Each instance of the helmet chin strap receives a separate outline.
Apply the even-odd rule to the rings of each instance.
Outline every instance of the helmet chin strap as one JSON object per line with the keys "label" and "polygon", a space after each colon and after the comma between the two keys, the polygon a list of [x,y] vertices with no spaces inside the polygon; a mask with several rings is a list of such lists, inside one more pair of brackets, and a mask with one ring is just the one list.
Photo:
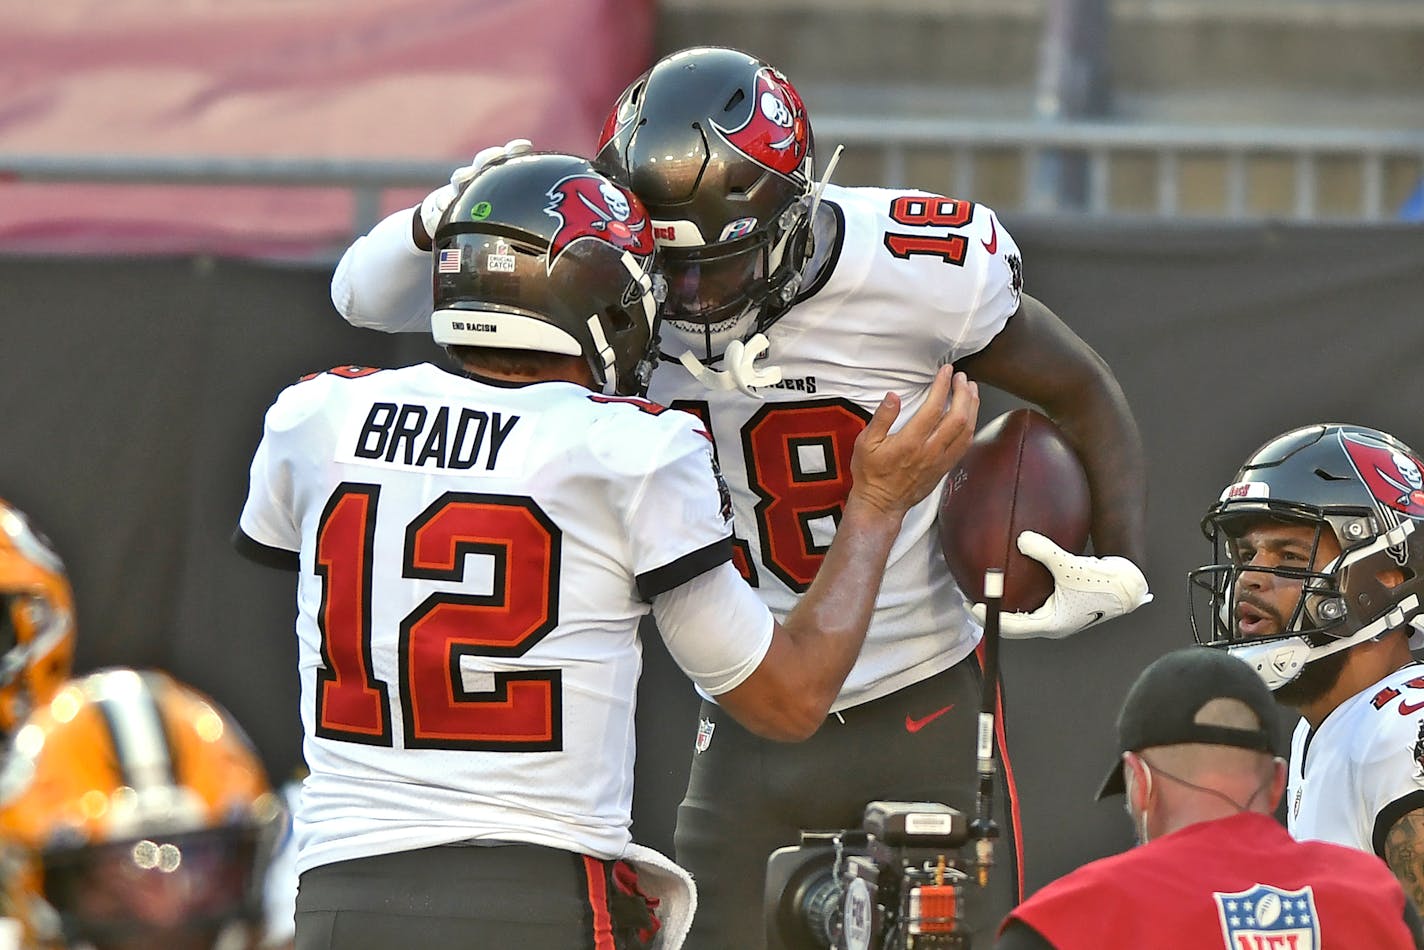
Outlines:
{"label": "helmet chin strap", "polygon": [[[1227,651],[1250,665],[1270,689],[1274,691],[1294,680],[1309,662],[1324,658],[1373,639],[1395,628],[1408,625],[1412,631],[1421,628],[1417,622],[1420,604],[1418,596],[1411,594],[1387,613],[1349,635],[1322,646],[1311,646],[1302,635],[1254,643],[1249,642],[1234,644]],[[1408,614],[1416,615],[1406,620]]]}

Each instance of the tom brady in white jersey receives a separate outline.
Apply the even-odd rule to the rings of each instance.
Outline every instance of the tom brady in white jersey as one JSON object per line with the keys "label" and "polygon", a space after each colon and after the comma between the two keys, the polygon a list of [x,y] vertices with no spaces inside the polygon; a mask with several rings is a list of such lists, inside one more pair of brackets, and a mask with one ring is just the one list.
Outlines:
{"label": "tom brady in white jersey", "polygon": [[1252,665],[1282,703],[1301,713],[1293,738],[1286,806],[1291,834],[1371,850],[1386,861],[1417,906],[1424,907],[1424,668],[1413,660],[1409,638],[1424,627],[1424,535],[1424,485],[1419,454],[1390,434],[1361,426],[1331,423],[1302,426],[1271,439],[1251,455],[1202,522],[1216,549],[1215,563],[1192,571],[1193,623],[1199,642],[1228,649]]}
{"label": "tom brady in white jersey", "polygon": [[731,501],[701,420],[641,398],[656,355],[658,274],[650,219],[638,199],[573,155],[529,154],[495,160],[444,200],[424,267],[434,283],[433,335],[460,365],[457,372],[426,364],[394,370],[339,368],[292,385],[269,409],[236,542],[257,560],[296,569],[306,779],[296,813],[296,948],[479,945],[642,947],[663,927],[660,946],[679,947],[694,905],[692,885],[682,868],[630,840],[635,695],[641,664],[638,622],[649,611],[678,666],[748,730],[780,742],[805,739],[822,723],[860,649],[887,560],[906,514],[932,491],[970,443],[977,414],[977,386],[945,366],[903,419],[897,395],[883,395],[848,461],[855,481],[819,578],[790,611],[776,618],[733,568]]}
{"label": "tom brady in white jersey", "polygon": [[[661,353],[668,364],[652,379],[651,397],[704,419],[732,493],[739,567],[778,617],[817,576],[848,497],[850,448],[886,388],[918,405],[940,366],[952,362],[973,377],[1041,406],[1068,435],[1090,475],[1095,558],[1055,550],[1042,554],[1058,580],[1054,595],[1038,612],[1004,617],[1005,635],[1059,637],[1134,609],[1151,597],[1137,563],[1144,551],[1145,467],[1139,434],[1120,388],[1104,361],[1041,303],[1023,293],[1022,256],[1003,223],[987,206],[918,191],[835,187],[814,175],[811,125],[801,98],[779,70],[735,49],[695,48],[668,55],[627,89],[613,109],[598,144],[597,165],[631,186],[648,208],[669,279]],[[699,880],[703,907],[694,928],[697,947],[760,947],[763,924],[746,909],[761,904],[766,855],[798,840],[799,829],[854,826],[873,798],[943,801],[966,812],[974,805],[979,623],[945,567],[935,539],[938,490],[907,515],[886,571],[867,643],[833,708],[837,713],[811,742],[786,751],[739,728],[716,702],[704,702],[692,776],[675,831],[678,857]],[[388,330],[423,329],[429,293],[414,262],[429,233],[428,220],[449,190],[437,190],[415,212],[392,215],[347,250],[332,281],[333,302],[350,323]],[[990,931],[1019,897],[1022,879],[1016,856],[1016,807],[1007,781],[998,795],[1008,854],[972,915],[978,930]],[[518,140],[486,151],[452,177],[457,181],[490,157],[529,148]]]}

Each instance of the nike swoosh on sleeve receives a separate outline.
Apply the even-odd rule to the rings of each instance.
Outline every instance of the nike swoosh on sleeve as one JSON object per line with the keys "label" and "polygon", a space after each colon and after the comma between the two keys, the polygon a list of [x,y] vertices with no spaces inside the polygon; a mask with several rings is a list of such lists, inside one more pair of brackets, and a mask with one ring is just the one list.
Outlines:
{"label": "nike swoosh on sleeve", "polygon": [[992,255],[996,253],[998,243],[995,217],[990,216],[991,232],[990,240],[985,241],[980,239],[987,253]]}

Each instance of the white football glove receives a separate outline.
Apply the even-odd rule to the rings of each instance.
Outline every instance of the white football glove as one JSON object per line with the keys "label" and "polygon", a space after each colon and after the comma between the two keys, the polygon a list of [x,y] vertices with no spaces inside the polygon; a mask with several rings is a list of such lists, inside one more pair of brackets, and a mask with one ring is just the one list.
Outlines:
{"label": "white football glove", "polygon": [[529,153],[533,147],[529,139],[512,139],[503,146],[490,146],[477,153],[469,164],[455,169],[451,174],[449,183],[434,190],[422,201],[419,212],[422,223],[427,235],[433,237],[444,212],[472,179],[490,163]]}
{"label": "white football glove", "polygon": [[728,346],[723,358],[724,371],[713,370],[702,363],[689,351],[684,353],[679,359],[683,366],[706,388],[712,390],[727,390],[736,389],[755,398],[763,398],[751,387],[774,385],[782,380],[781,367],[769,365],[759,369],[754,365],[756,358],[768,350],[769,342],[765,334],[757,333],[744,342],[739,340],[734,341]]}
{"label": "white football glove", "polygon": [[[1044,564],[1054,576],[1054,591],[1042,606],[1031,612],[1007,612],[1000,615],[1000,635],[1009,639],[1044,638],[1059,639],[1106,620],[1126,614],[1152,600],[1145,577],[1130,560],[1119,556],[1095,557],[1070,554],[1047,537],[1032,531],[1022,531],[1017,540],[1017,547],[1023,554]],[[982,625],[986,616],[985,604],[972,605],[972,612]]]}

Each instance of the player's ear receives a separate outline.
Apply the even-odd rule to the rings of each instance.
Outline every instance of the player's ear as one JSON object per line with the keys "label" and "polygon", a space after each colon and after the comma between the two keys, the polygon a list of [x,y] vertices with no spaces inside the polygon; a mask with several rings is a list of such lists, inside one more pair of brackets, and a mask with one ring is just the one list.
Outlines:
{"label": "player's ear", "polygon": [[1270,797],[1268,803],[1272,812],[1276,810],[1284,794],[1287,781],[1288,768],[1286,759],[1276,755],[1273,759],[1273,773],[1269,791]]}
{"label": "player's ear", "polygon": [[1144,776],[1143,761],[1134,752],[1126,751],[1121,754],[1126,804],[1130,814],[1140,814],[1147,806],[1147,798],[1150,793],[1150,776]]}

